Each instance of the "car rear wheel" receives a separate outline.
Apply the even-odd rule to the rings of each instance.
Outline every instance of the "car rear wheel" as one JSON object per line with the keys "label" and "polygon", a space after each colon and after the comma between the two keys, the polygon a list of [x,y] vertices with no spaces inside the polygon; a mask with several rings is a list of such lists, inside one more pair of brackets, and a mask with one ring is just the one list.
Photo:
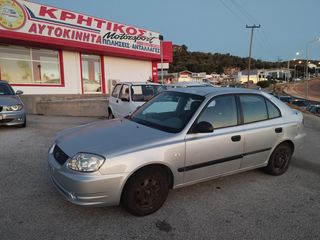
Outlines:
{"label": "car rear wheel", "polygon": [[129,212],[134,215],[139,216],[143,216],[148,215],[158,210],[162,206],[166,199],[168,194],[169,188],[167,173],[160,168],[156,167],[149,167],[139,171],[130,177],[124,188],[123,193],[121,199],[121,203],[124,208]]}
{"label": "car rear wheel", "polygon": [[284,173],[285,173],[289,166],[290,161],[292,156],[292,151],[291,147],[288,144],[284,143],[278,146],[277,146],[270,157],[268,164],[264,169],[266,172],[272,175],[280,175]]}
{"label": "car rear wheel", "polygon": [[114,117],[114,116],[111,109],[109,107],[108,110],[108,114],[107,118],[109,119],[113,119]]}

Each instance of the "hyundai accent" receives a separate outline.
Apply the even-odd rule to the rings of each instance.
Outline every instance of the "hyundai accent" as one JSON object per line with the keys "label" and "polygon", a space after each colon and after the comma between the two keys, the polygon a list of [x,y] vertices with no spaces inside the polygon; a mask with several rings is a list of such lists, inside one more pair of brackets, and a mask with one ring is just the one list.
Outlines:
{"label": "hyundai accent", "polygon": [[259,91],[242,89],[202,87],[203,88],[178,88],[163,92],[153,98],[128,117],[101,121],[65,130],[58,135],[49,151],[48,157],[51,179],[58,190],[72,203],[85,206],[114,205],[120,204],[131,213],[138,216],[148,215],[158,210],[166,200],[169,190],[208,180],[257,168],[263,168],[268,174],[281,175],[288,169],[292,155],[299,147],[304,136],[303,123],[303,115],[269,94]]}

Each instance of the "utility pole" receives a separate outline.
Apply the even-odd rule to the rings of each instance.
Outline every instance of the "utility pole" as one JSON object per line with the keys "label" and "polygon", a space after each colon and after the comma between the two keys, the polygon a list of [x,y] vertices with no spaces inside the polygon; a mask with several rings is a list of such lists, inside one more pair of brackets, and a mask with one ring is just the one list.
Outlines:
{"label": "utility pole", "polygon": [[248,69],[248,76],[247,81],[249,84],[250,76],[251,60],[252,42],[253,36],[253,32],[255,28],[259,28],[261,27],[260,23],[259,25],[255,25],[255,24],[251,26],[247,25],[246,24],[246,28],[251,28],[251,34],[250,43],[249,54]]}
{"label": "utility pole", "polygon": [[164,84],[163,73],[163,38],[164,40],[163,35],[159,35],[160,45],[161,65],[161,82],[162,86]]}

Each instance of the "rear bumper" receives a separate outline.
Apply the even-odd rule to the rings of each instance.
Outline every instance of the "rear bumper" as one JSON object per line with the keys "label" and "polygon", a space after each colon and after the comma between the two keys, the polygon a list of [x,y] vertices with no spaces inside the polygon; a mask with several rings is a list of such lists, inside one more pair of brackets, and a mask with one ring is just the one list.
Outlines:
{"label": "rear bumper", "polygon": [[0,112],[0,126],[4,125],[8,126],[15,125],[19,125],[24,123],[26,119],[26,112],[23,110],[19,111],[13,112]]}
{"label": "rear bumper", "polygon": [[293,139],[293,141],[295,148],[295,152],[293,153],[297,152],[303,148],[303,143],[304,137],[307,135],[305,134],[307,133],[303,132],[299,134]]}

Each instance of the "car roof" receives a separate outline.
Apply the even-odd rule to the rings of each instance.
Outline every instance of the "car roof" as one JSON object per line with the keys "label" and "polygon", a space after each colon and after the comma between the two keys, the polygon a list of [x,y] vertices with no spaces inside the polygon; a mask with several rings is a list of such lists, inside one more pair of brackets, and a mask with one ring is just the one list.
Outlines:
{"label": "car roof", "polygon": [[222,87],[218,88],[210,87],[200,87],[202,88],[196,87],[190,87],[186,88],[176,88],[168,89],[167,91],[173,92],[177,92],[194,94],[202,96],[213,95],[225,94],[238,93],[257,93],[261,94],[261,91],[257,90],[248,89],[238,88],[232,88]]}
{"label": "car roof", "polygon": [[0,83],[7,84],[8,84],[8,82],[4,80],[0,80]]}
{"label": "car roof", "polygon": [[116,84],[123,84],[134,85],[132,86],[137,85],[155,85],[159,86],[161,84],[149,82],[119,82]]}
{"label": "car roof", "polygon": [[171,87],[185,87],[200,86],[210,86],[210,84],[209,83],[199,82],[177,82],[179,83],[175,83],[166,85],[166,86]]}

